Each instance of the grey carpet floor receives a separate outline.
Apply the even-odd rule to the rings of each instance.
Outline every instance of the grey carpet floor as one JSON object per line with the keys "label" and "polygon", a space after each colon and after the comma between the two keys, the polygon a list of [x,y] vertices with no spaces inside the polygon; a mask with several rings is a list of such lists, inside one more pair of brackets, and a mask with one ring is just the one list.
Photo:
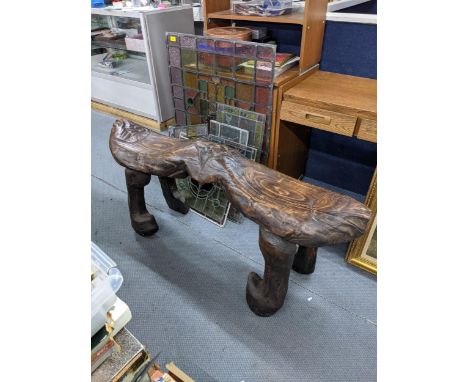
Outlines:
{"label": "grey carpet floor", "polygon": [[145,191],[148,209],[157,219],[160,229],[153,237],[143,238],[134,233],[129,222],[124,171],[113,159],[108,148],[108,138],[114,118],[92,110],[92,240],[115,260],[124,277],[124,282],[118,294],[130,307],[133,317],[127,328],[146,345],[153,356],[159,354],[157,362],[163,365],[172,360],[197,381],[241,382],[290,380],[299,381],[368,382],[376,380],[376,278],[344,262],[345,246],[319,248],[315,274],[303,275],[291,272],[288,294],[283,308],[272,317],[264,318],[258,317],[249,310],[245,300],[246,276],[251,270],[263,275],[263,258],[258,248],[258,226],[247,219],[240,225],[228,221],[224,228],[219,228],[193,213],[181,215],[169,209],[162,197],[157,177],[153,177]]}

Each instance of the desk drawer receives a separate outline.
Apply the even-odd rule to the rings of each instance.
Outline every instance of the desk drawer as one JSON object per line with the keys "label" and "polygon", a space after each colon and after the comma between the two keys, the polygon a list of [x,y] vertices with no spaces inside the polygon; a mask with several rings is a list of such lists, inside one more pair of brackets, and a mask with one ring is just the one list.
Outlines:
{"label": "desk drawer", "polygon": [[359,139],[377,143],[377,121],[373,120],[365,119],[361,119],[360,122],[359,128],[356,137]]}
{"label": "desk drawer", "polygon": [[281,107],[280,118],[284,120],[335,133],[347,136],[352,136],[356,125],[357,117],[308,106],[288,101],[283,101]]}

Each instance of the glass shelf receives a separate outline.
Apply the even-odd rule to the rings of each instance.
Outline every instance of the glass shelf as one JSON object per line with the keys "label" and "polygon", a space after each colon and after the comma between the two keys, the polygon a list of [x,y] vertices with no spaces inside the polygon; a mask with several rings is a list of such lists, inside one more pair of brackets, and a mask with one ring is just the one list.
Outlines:
{"label": "glass shelf", "polygon": [[128,50],[124,39],[120,39],[118,40],[99,41],[93,40],[91,42],[92,48],[109,48],[119,50]]}
{"label": "glass shelf", "polygon": [[117,40],[99,41],[92,40],[91,45],[92,49],[101,48],[112,49],[129,51],[130,52],[134,52],[137,54],[142,55],[146,55],[146,52],[140,52],[140,51],[127,48],[127,46],[125,40],[121,39]]}
{"label": "glass shelf", "polygon": [[111,76],[115,79],[116,78],[126,81],[136,82],[147,88],[151,86],[151,82],[148,68],[148,64],[145,56],[131,55],[117,66],[114,68],[107,68],[99,66],[98,64],[104,57],[106,53],[98,54],[91,56],[91,68],[93,73],[99,74],[102,76]]}
{"label": "glass shelf", "polygon": [[[96,35],[91,41],[91,55],[92,73],[100,77],[130,84],[136,86],[147,88],[151,87],[151,81],[149,71],[148,63],[144,49],[140,44],[141,49],[136,50],[128,48],[124,36],[117,39],[100,39]],[[99,15],[93,14],[91,18],[91,32],[106,29],[120,32],[124,32],[127,36],[133,36],[142,32],[141,23],[140,18],[133,18],[124,16],[120,17],[107,15]],[[123,51],[127,52],[127,58],[121,62],[114,68],[108,68],[100,66],[99,63],[108,52]]]}

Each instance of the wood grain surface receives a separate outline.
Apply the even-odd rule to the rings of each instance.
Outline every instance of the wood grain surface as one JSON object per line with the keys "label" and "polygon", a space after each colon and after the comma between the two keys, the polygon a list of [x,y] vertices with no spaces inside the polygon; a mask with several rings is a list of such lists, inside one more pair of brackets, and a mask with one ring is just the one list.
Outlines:
{"label": "wood grain surface", "polygon": [[288,290],[288,284],[290,272],[296,251],[296,246],[293,244],[284,240],[261,227],[259,228],[259,246],[264,258],[264,273],[262,279],[258,274],[254,272],[249,273],[246,289],[246,300],[251,310],[256,314],[260,316],[270,316],[280,309],[284,303],[285,298]]}
{"label": "wood grain surface", "polygon": [[322,71],[319,70],[294,87],[284,93],[284,100],[319,108],[368,119],[373,120],[377,120],[377,80]]}
{"label": "wood grain surface", "polygon": [[114,123],[110,136],[110,149],[116,161],[124,167],[144,173],[171,178],[181,178],[189,175],[200,183],[221,183],[226,190],[230,202],[247,217],[272,233],[290,242],[308,247],[313,247],[348,242],[361,235],[366,229],[371,212],[365,205],[347,196],[305,183],[280,173],[261,164],[248,160],[234,149],[205,140],[179,140],[161,135],[151,130],[134,124],[125,120],[118,120]]}
{"label": "wood grain surface", "polygon": [[282,101],[280,116],[281,120],[284,120],[307,126],[312,127],[346,136],[352,136],[355,129],[357,118],[353,116],[313,107],[311,106],[299,104],[288,101]]}
{"label": "wood grain surface", "polygon": [[377,121],[373,120],[364,119],[360,119],[358,124],[357,131],[356,135],[358,139],[360,139],[372,142],[377,143]]}
{"label": "wood grain surface", "polygon": [[326,15],[328,6],[328,0],[310,0],[305,2],[304,15],[305,15],[302,32],[301,40],[300,61],[299,66],[301,71],[304,71],[316,64],[320,61],[322,49],[325,24]]}

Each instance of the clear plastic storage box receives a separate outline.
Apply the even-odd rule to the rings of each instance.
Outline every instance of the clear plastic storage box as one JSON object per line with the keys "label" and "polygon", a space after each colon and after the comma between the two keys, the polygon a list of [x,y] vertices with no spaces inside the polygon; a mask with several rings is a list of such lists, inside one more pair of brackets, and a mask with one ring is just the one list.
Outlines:
{"label": "clear plastic storage box", "polygon": [[123,278],[114,261],[107,256],[97,245],[91,242],[91,337],[106,324],[107,317],[107,313],[116,301],[116,293],[123,282]]}
{"label": "clear plastic storage box", "polygon": [[292,12],[293,6],[293,0],[250,0],[246,1],[238,0],[231,0],[231,8],[232,12],[240,15],[251,16],[277,16],[287,14]]}

